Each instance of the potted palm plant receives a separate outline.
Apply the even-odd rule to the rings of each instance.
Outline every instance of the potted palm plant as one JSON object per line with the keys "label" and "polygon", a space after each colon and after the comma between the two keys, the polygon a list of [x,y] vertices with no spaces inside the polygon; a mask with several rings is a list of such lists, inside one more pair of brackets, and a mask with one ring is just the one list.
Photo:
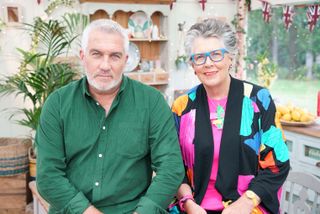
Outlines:
{"label": "potted palm plant", "polygon": [[[11,94],[23,96],[24,100],[32,103],[31,107],[22,107],[10,112],[10,118],[19,124],[28,127],[34,133],[38,125],[42,107],[48,96],[55,90],[67,84],[75,79],[79,74],[76,68],[68,63],[59,62],[59,57],[64,56],[68,56],[69,51],[72,43],[75,42],[78,35],[75,35],[75,28],[81,21],[84,27],[88,23],[88,19],[83,15],[76,14],[72,15],[65,15],[63,21],[51,20],[45,21],[37,17],[33,24],[25,24],[27,30],[31,33],[32,39],[31,49],[27,51],[18,49],[22,56],[22,61],[19,68],[19,72],[10,76],[6,76],[0,80],[0,97]],[[36,161],[32,158],[35,152],[30,152],[31,163]],[[23,115],[22,119],[16,119],[19,114]],[[30,174],[34,171],[31,166]]]}

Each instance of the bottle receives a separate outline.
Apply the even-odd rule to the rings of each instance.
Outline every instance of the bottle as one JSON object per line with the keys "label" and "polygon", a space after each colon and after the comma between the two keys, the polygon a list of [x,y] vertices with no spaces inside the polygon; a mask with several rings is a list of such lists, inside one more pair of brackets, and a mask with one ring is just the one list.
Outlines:
{"label": "bottle", "polygon": [[154,25],[152,29],[152,39],[159,39],[159,31],[157,25]]}

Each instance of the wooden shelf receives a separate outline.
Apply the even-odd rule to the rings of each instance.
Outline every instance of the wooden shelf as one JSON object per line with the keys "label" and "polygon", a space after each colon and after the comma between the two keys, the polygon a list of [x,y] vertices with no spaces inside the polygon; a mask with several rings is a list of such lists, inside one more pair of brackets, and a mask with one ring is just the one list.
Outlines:
{"label": "wooden shelf", "polygon": [[166,72],[132,72],[128,73],[123,73],[130,78],[144,83],[148,85],[164,85],[168,84],[169,80],[169,74]]}

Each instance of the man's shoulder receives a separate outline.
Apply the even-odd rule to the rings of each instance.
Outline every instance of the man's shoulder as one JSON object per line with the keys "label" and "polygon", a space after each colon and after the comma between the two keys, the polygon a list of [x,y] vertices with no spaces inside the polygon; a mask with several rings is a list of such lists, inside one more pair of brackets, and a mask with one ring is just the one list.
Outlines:
{"label": "man's shoulder", "polygon": [[83,79],[79,79],[71,82],[66,85],[59,88],[52,92],[45,101],[44,107],[43,110],[45,111],[49,109],[60,109],[71,108],[75,105],[70,105],[76,100],[78,100],[79,96],[82,92],[82,84]]}
{"label": "man's shoulder", "polygon": [[82,78],[78,80],[75,80],[55,90],[48,96],[48,100],[58,100],[62,99],[65,100],[69,97],[75,97],[73,96],[77,93],[80,93],[81,91],[82,86],[83,82],[83,78]]}
{"label": "man's shoulder", "polygon": [[75,80],[71,82],[66,85],[61,87],[61,88],[57,89],[57,91],[61,92],[59,93],[63,92],[64,93],[69,91],[70,93],[70,90],[79,89],[81,88],[84,80],[84,78],[80,78],[82,79]]}
{"label": "man's shoulder", "polygon": [[52,93],[59,94],[59,96],[68,96],[73,93],[81,90],[83,83],[84,79],[82,77],[81,79],[75,80],[57,89]]}

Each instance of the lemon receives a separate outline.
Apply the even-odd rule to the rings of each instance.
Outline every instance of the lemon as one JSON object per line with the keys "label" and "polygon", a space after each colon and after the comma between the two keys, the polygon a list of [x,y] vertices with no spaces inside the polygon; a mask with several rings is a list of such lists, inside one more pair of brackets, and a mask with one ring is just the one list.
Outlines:
{"label": "lemon", "polygon": [[309,122],[313,120],[313,119],[310,115],[306,114],[303,114],[300,119],[301,122]]}
{"label": "lemon", "polygon": [[280,118],[286,121],[291,121],[291,117],[290,113],[287,113],[285,114]]}
{"label": "lemon", "polygon": [[278,105],[276,108],[278,112],[282,115],[284,115],[288,113],[289,113],[289,109],[285,106],[281,105]]}
{"label": "lemon", "polygon": [[293,110],[294,111],[296,111],[300,113],[300,117],[301,116],[307,113],[304,109],[298,107],[294,107]]}
{"label": "lemon", "polygon": [[276,118],[281,118],[282,115],[280,111],[277,110],[276,113],[275,117],[276,115]]}
{"label": "lemon", "polygon": [[291,113],[291,116],[294,121],[300,121],[301,115],[299,111],[295,110],[294,109]]}

